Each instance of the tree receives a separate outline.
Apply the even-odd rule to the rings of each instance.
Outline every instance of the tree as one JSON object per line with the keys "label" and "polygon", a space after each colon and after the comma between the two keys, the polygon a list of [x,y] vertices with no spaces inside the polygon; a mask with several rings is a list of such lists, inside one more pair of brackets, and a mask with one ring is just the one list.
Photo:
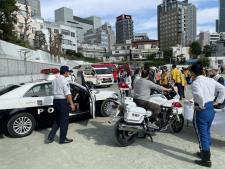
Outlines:
{"label": "tree", "polygon": [[202,53],[201,48],[201,44],[200,46],[199,42],[196,41],[194,42],[190,45],[190,54],[194,57],[192,58],[196,58]]}
{"label": "tree", "polygon": [[[28,33],[29,30],[31,26],[30,24],[31,22],[31,10],[29,9],[29,5],[28,0],[24,0],[25,10],[25,14],[22,14],[22,15],[24,19],[24,26],[22,39],[24,42],[28,42],[28,39],[30,35],[30,33]],[[20,11],[21,13],[24,11]]]}
{"label": "tree", "polygon": [[153,53],[147,56],[147,60],[154,60],[156,57],[156,53]]}
{"label": "tree", "polygon": [[14,32],[14,25],[16,24],[17,20],[17,16],[16,12],[18,11],[18,7],[16,5],[16,0],[1,0],[0,11],[0,29],[2,30],[2,34],[1,39],[5,40],[6,41],[12,42],[16,40],[16,37]]}
{"label": "tree", "polygon": [[173,52],[171,48],[169,49],[167,49],[163,51],[163,54],[165,61],[171,61],[171,60],[173,56]]}
{"label": "tree", "polygon": [[203,53],[205,56],[206,57],[211,57],[212,51],[212,49],[210,45],[206,45],[205,47],[204,45]]}
{"label": "tree", "polygon": [[38,49],[46,49],[46,43],[45,34],[41,31],[37,31],[35,32],[34,43],[34,47]]}
{"label": "tree", "polygon": [[208,57],[202,57],[197,61],[200,63],[205,67],[209,67],[210,65],[210,61]]}

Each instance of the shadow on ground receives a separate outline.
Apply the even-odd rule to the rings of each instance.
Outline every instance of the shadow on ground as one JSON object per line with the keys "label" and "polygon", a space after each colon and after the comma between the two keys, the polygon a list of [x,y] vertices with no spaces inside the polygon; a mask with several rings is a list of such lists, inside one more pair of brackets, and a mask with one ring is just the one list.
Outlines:
{"label": "shadow on ground", "polygon": [[[197,136],[195,132],[193,127],[186,127],[186,125],[181,133],[173,134],[177,137],[185,140],[191,142],[199,144],[198,143]],[[223,138],[219,139],[215,138],[212,138],[212,147],[221,148],[225,148],[225,140]]]}
{"label": "shadow on ground", "polygon": [[87,126],[88,122],[89,123],[94,127],[90,128],[91,127],[84,129],[77,129],[74,131],[82,135],[83,135],[89,140],[95,140],[95,144],[100,145],[104,145],[112,147],[116,147],[116,146],[113,139],[113,126],[109,125],[107,125],[107,122],[103,122],[89,121],[83,121],[78,123],[83,126]]}

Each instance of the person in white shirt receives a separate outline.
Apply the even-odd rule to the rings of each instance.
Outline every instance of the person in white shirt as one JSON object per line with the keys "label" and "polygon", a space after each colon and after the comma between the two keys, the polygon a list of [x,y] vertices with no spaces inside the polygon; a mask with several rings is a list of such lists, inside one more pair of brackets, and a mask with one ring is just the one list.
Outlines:
{"label": "person in white shirt", "polygon": [[[205,77],[204,74],[203,66],[200,66],[202,65],[198,63],[193,65],[192,65],[191,69],[193,81],[192,86],[192,90],[195,106],[195,111],[194,115],[193,122],[195,129],[198,138],[200,150],[201,151],[196,154],[202,159],[200,160],[195,160],[195,163],[202,166],[211,167],[212,164],[210,158],[211,155],[210,150],[211,140],[210,131],[211,125],[213,121],[215,115],[214,106],[216,106],[223,103],[225,98],[225,87],[211,78]],[[216,94],[218,94],[216,99],[214,103],[215,95]]]}
{"label": "person in white shirt", "polygon": [[70,70],[68,66],[61,66],[60,69],[60,76],[53,80],[52,83],[52,87],[54,98],[53,103],[55,119],[51,130],[48,136],[48,143],[52,143],[54,140],[57,131],[60,127],[60,138],[59,143],[62,144],[69,143],[73,141],[73,139],[66,138],[68,129],[69,121],[69,114],[70,110],[75,111],[75,106],[73,102],[71,93],[69,83],[66,79],[69,75]]}

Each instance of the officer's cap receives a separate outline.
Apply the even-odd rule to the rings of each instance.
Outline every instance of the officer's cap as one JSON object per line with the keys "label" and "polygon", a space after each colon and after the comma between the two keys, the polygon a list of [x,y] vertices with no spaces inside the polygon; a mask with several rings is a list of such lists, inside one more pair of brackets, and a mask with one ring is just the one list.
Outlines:
{"label": "officer's cap", "polygon": [[61,66],[60,69],[60,74],[65,74],[66,72],[70,72],[71,70],[70,71],[68,66]]}

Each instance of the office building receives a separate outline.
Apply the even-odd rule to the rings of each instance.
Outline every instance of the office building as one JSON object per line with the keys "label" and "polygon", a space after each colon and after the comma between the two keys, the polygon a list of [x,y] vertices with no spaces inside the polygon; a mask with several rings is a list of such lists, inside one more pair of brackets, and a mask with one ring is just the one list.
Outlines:
{"label": "office building", "polygon": [[202,49],[205,47],[203,46],[210,45],[210,32],[206,31],[208,32],[200,32],[199,37],[199,42],[201,46]]}
{"label": "office building", "polygon": [[44,22],[44,27],[42,30],[46,37],[46,42],[49,48],[50,46],[50,39],[52,38],[53,42],[56,35],[62,35],[62,51],[64,54],[68,50],[77,52],[77,43],[76,28],[71,26],[60,24],[59,24],[52,22]]}
{"label": "office building", "polygon": [[87,31],[84,35],[84,39],[85,43],[89,44],[93,44],[101,46],[106,48],[108,52],[109,51],[110,51],[115,42],[115,34],[113,30],[112,31],[112,26],[107,23],[106,23],[100,27],[96,29],[91,29]]}
{"label": "office building", "polygon": [[225,0],[220,0],[220,3],[219,7],[220,5],[219,10],[219,16],[218,25],[217,23],[218,30],[216,31],[221,32],[225,32]]}
{"label": "office building", "polygon": [[63,7],[56,10],[55,11],[55,22],[57,23],[64,24],[76,27],[77,33],[77,38],[80,43],[84,42],[84,35],[87,31],[91,29],[95,29],[101,27],[101,19],[100,17],[92,16],[87,18],[83,18],[76,16],[73,15],[73,10],[69,8]]}
{"label": "office building", "polygon": [[[41,13],[40,0],[27,0],[28,4],[31,8],[31,14],[32,18],[41,18]],[[26,0],[17,0],[18,3],[25,4]]]}
{"label": "office building", "polygon": [[182,47],[189,46],[196,38],[196,7],[188,2],[188,0],[181,1],[175,0],[163,0],[162,4],[158,5],[158,38],[160,42],[160,49],[163,50],[179,45],[184,46]]}
{"label": "office building", "polygon": [[146,33],[134,33],[134,35],[133,40],[136,41],[149,40],[148,34]]}
{"label": "office building", "polygon": [[126,15],[125,14],[118,16],[116,19],[116,43],[119,44],[124,44],[128,41],[131,41],[133,38],[133,23],[132,16],[130,15]]}

